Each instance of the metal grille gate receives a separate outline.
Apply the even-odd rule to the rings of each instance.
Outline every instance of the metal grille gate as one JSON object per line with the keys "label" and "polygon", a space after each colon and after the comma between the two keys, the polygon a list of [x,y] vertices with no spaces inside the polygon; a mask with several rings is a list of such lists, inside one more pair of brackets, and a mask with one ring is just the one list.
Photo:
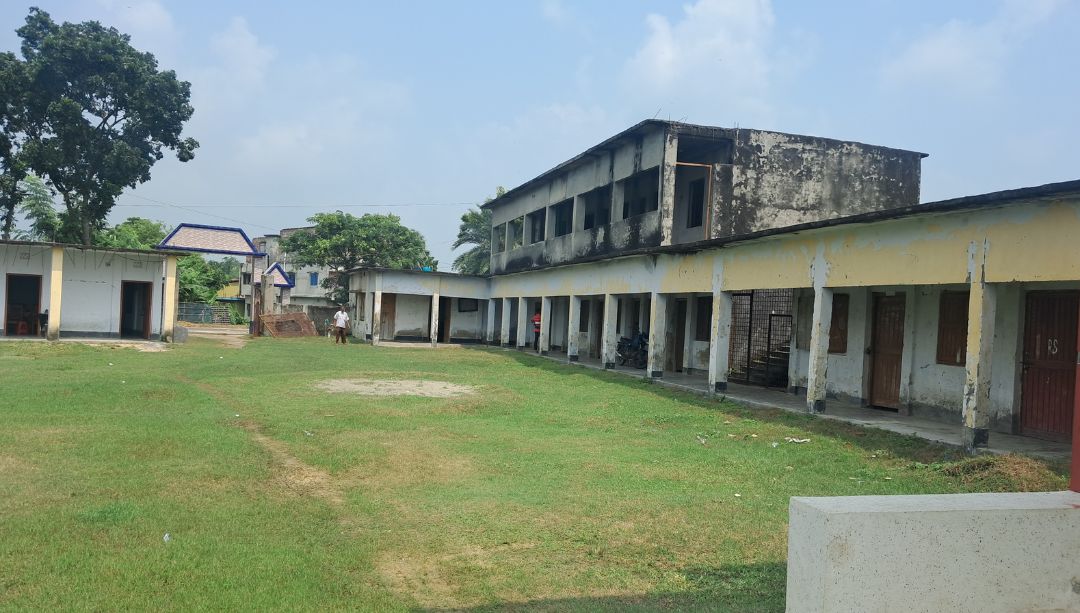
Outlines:
{"label": "metal grille gate", "polygon": [[789,289],[776,290],[760,290],[733,294],[731,342],[729,350],[729,380],[744,383],[773,387],[788,387],[788,366],[792,333],[792,307],[793,291]]}

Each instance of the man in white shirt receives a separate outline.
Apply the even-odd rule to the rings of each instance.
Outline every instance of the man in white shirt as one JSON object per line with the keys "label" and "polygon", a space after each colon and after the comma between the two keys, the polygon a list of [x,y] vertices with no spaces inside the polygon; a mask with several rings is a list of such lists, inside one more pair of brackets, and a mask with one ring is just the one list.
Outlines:
{"label": "man in white shirt", "polygon": [[334,321],[335,343],[336,344],[340,341],[343,345],[347,344],[346,334],[349,318],[345,305],[339,305],[339,309],[333,316]]}

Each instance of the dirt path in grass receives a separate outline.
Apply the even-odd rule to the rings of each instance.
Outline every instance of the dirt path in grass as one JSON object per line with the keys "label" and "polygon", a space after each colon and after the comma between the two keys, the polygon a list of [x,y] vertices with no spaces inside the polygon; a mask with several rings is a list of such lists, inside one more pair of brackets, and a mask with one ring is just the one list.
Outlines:
{"label": "dirt path in grass", "polygon": [[[291,453],[286,444],[263,433],[259,424],[249,420],[241,420],[236,423],[251,435],[252,439],[262,448],[270,454],[273,461],[273,480],[279,483],[287,489],[301,495],[313,496],[337,507],[343,506],[345,499],[342,490],[336,485],[332,476],[327,472],[304,462]],[[176,378],[186,384],[191,385],[210,395],[221,404],[235,410],[239,409],[232,404],[234,400],[222,391],[206,383],[195,381],[182,375]]]}

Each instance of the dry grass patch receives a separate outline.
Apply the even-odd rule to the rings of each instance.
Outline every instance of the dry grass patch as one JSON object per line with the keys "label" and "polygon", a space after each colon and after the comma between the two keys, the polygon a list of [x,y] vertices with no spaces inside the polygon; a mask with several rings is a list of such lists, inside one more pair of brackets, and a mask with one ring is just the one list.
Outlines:
{"label": "dry grass patch", "polygon": [[316,389],[331,393],[343,393],[370,396],[415,396],[437,398],[448,398],[466,395],[474,392],[474,387],[441,381],[401,379],[397,380],[362,380],[334,379],[320,382],[315,385]]}
{"label": "dry grass patch", "polygon": [[983,455],[942,466],[938,469],[945,475],[956,478],[962,483],[977,490],[993,492],[1022,492],[1049,491],[1065,489],[1066,485],[1065,477],[1053,471],[1044,463],[1029,457],[1011,454],[1002,456],[992,455]]}
{"label": "dry grass patch", "polygon": [[323,500],[335,506],[341,506],[345,500],[343,493],[328,473],[305,463],[291,454],[285,444],[260,432],[258,426],[251,422],[241,422],[240,425],[251,434],[253,440],[270,453],[274,463],[274,478],[289,490],[301,495],[312,496]]}

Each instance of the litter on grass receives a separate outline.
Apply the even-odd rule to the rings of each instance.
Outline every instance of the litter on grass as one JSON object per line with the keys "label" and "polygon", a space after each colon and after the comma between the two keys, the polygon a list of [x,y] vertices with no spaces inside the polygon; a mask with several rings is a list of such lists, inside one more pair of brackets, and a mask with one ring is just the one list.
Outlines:
{"label": "litter on grass", "polygon": [[793,437],[785,437],[785,441],[789,443],[801,444],[810,442],[810,438],[801,439]]}

